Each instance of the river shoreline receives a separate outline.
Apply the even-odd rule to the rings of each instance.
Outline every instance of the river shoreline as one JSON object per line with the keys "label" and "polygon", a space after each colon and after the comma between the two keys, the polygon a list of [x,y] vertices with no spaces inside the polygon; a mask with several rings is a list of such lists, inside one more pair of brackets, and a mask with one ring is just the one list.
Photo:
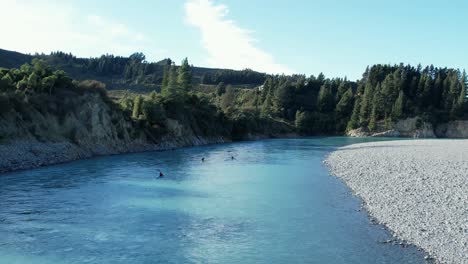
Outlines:
{"label": "river shoreline", "polygon": [[[0,262],[31,263],[35,262],[54,263],[62,261],[108,263],[123,263],[131,259],[137,262],[154,261],[181,263],[191,262],[238,263],[301,263],[313,260],[319,263],[424,263],[424,253],[411,246],[400,246],[382,226],[369,223],[367,212],[360,210],[360,202],[339,179],[331,177],[322,161],[336,146],[368,140],[342,137],[314,137],[310,138],[277,139],[213,145],[208,147],[185,148],[167,152],[154,152],[103,157],[33,170],[11,173],[0,178],[3,187],[0,215],[5,244],[0,248]],[[168,173],[164,179],[154,179],[156,168]],[[236,161],[230,160],[230,155],[236,155]],[[206,157],[206,162],[199,161],[202,155]],[[200,253],[194,258],[193,251]]]}
{"label": "river shoreline", "polygon": [[69,142],[47,143],[20,141],[13,142],[6,144],[0,144],[0,174],[22,170],[26,170],[41,167],[48,166],[101,156],[116,155],[132,153],[158,151],[165,151],[179,148],[215,144],[231,142],[231,141],[221,137],[205,138],[199,137],[195,137],[189,140],[178,140],[176,139],[164,141],[158,144],[154,144],[143,142],[110,142],[104,145],[84,146],[77,145]]}
{"label": "river shoreline", "polygon": [[398,141],[363,143],[351,145],[340,148],[329,155],[325,162],[331,170],[331,174],[339,177],[351,189],[353,193],[361,198],[365,207],[371,218],[387,227],[398,239],[415,245],[425,251],[438,262],[445,263],[462,263],[466,261],[468,240],[464,234],[467,230],[466,221],[466,211],[468,198],[464,191],[468,190],[468,178],[466,174],[468,163],[462,157],[468,157],[468,140],[412,140],[410,141]]}
{"label": "river shoreline", "polygon": [[172,150],[181,148],[217,144],[229,143],[235,141],[247,141],[274,138],[291,138],[300,137],[296,134],[267,135],[251,135],[241,140],[233,140],[229,138],[221,137],[201,137],[195,136],[187,138],[176,137],[164,138],[156,144],[143,141],[125,142],[108,141],[104,144],[90,145],[79,145],[69,142],[51,142],[43,143],[35,141],[15,141],[4,144],[0,144],[0,175],[5,173],[42,167],[66,163],[79,160],[102,156],[117,155],[135,153]]}

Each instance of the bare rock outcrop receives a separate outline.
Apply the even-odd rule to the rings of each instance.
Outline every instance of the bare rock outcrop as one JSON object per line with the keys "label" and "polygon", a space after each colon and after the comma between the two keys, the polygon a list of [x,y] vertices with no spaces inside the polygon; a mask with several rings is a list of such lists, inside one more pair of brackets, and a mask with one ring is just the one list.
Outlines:
{"label": "bare rock outcrop", "polygon": [[193,125],[182,124],[176,120],[169,119],[167,123],[167,132],[162,136],[154,137],[143,128],[124,116],[122,112],[115,109],[97,93],[87,93],[77,96],[65,97],[63,102],[50,104],[49,109],[30,107],[19,113],[13,110],[0,115],[0,173],[14,170],[31,168],[60,163],[101,155],[109,155],[123,153],[172,149],[178,147],[200,145],[225,142],[230,140],[220,135],[205,136],[194,129],[198,129]]}
{"label": "bare rock outcrop", "polygon": [[383,122],[378,122],[376,131],[371,132],[366,128],[360,128],[348,131],[346,135],[354,137],[398,137],[421,138],[468,138],[468,121],[451,121],[451,122],[439,125],[434,130],[434,126],[431,123],[425,122],[419,117],[414,117],[401,120],[392,125],[392,129],[386,129]]}
{"label": "bare rock outcrop", "polygon": [[456,121],[452,121],[445,124],[438,125],[436,128],[435,133],[438,137],[451,138],[468,138],[468,121],[466,120],[458,120]]}

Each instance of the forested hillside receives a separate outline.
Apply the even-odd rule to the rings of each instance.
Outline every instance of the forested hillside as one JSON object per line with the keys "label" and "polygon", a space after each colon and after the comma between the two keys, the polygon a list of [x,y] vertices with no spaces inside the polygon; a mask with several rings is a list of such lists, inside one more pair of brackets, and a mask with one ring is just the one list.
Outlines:
{"label": "forested hillside", "polygon": [[[109,97],[104,83],[93,80],[75,81],[68,77],[64,71],[51,68],[43,59],[33,59],[32,64],[24,64],[18,69],[0,69],[0,119],[4,121],[0,126],[0,137],[9,140],[21,139],[21,135],[25,135],[23,139],[33,139],[43,141],[56,140],[56,135],[60,134],[59,138],[74,141],[80,141],[75,128],[60,130],[61,125],[65,127],[71,114],[88,105],[80,99],[84,106],[77,105],[77,97],[97,95],[110,111],[117,113],[117,120],[111,120],[116,124],[123,119],[130,121],[132,132],[124,133],[131,135],[138,134],[138,138],[155,143],[174,132],[174,126],[189,132],[194,136],[207,137],[222,137],[228,140],[245,138],[256,134],[269,137],[275,133],[287,133],[293,131],[293,127],[284,122],[267,117],[236,115],[228,115],[217,106],[210,94],[197,93],[193,92],[192,73],[188,60],[184,60],[181,66],[167,65],[164,69],[162,91],[142,94],[128,92],[113,101]],[[43,118],[34,118],[37,114],[46,115],[54,119],[53,128],[47,126],[47,122],[43,123]],[[84,119],[82,125],[86,127],[89,120]],[[52,133],[46,133],[51,129],[57,129]],[[14,124],[23,124],[18,127]]]}
{"label": "forested hillside", "polygon": [[396,121],[409,117],[420,117],[422,122],[427,122],[435,125],[453,120],[466,118],[467,110],[466,97],[467,93],[466,78],[466,73],[458,70],[429,66],[424,68],[405,65],[376,65],[366,69],[362,79],[357,82],[351,82],[345,79],[326,79],[323,75],[307,77],[303,76],[271,76],[265,82],[258,104],[263,114],[278,116],[291,121],[295,121],[297,128],[301,131],[307,133],[333,133],[363,127],[372,131],[376,130],[378,121],[385,121],[385,129],[391,129]]}
{"label": "forested hillside", "polygon": [[[71,54],[58,51],[47,55],[43,54],[28,55],[0,49],[0,67],[9,68],[18,68],[25,63],[29,63],[35,58],[40,59],[54,68],[66,71],[73,79],[79,80],[94,79],[105,83],[108,90],[129,89],[138,92],[150,92],[153,90],[159,91],[163,80],[163,72],[165,67],[175,64],[171,59],[167,58],[157,62],[148,62],[144,54],[136,52],[128,57],[116,56],[109,54],[94,58],[79,58]],[[266,74],[257,72],[247,69],[239,71],[198,67],[192,67],[192,83],[199,84],[215,85],[220,82],[251,87],[261,85],[266,78]]]}
{"label": "forested hillside", "polygon": [[[164,134],[168,119],[175,119],[193,127],[197,134],[220,134],[235,139],[258,135],[271,136],[295,131],[305,135],[326,134],[342,134],[352,129],[363,128],[368,131],[391,130],[397,121],[416,116],[419,122],[435,125],[467,118],[466,74],[457,69],[403,65],[374,65],[366,69],[361,80],[351,82],[345,78],[327,78],[322,74],[315,76],[295,75],[289,76],[263,74],[249,70],[240,71],[193,68],[185,58],[179,66],[168,59],[155,63],[146,63],[144,54],[135,53],[128,58],[110,55],[87,59],[77,58],[73,55],[57,52],[50,55],[35,55],[32,65],[25,64],[18,69],[1,69],[0,74],[0,87],[3,98],[31,97],[40,94],[45,97],[65,87],[77,89],[85,84],[92,87],[98,87],[101,93],[106,94],[106,82],[89,81],[85,82],[72,81],[63,70],[51,69],[70,69],[73,75],[108,78],[119,79],[125,91],[107,100],[129,116],[135,122],[159,135]],[[29,56],[17,53],[2,52],[0,58],[0,65],[11,65],[13,61],[19,61]],[[131,89],[133,85],[146,84],[144,91]],[[8,104],[2,104],[4,111]],[[252,84],[248,89],[244,84]]]}
{"label": "forested hillside", "polygon": [[438,68],[431,65],[423,69],[420,65],[415,67],[401,65],[397,66],[377,65],[366,70],[356,93],[356,98],[351,119],[348,128],[368,127],[371,131],[375,129],[377,120],[385,120],[386,127],[391,128],[392,122],[406,117],[419,116],[424,121],[435,124],[457,119],[465,119],[467,112],[466,104],[467,86],[466,73],[454,69]]}

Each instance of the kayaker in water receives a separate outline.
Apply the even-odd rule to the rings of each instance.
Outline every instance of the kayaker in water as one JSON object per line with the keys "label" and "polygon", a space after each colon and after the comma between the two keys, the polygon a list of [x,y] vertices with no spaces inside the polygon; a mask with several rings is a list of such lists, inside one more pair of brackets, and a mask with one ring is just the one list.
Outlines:
{"label": "kayaker in water", "polygon": [[205,160],[205,158],[203,156],[201,160],[203,163]]}
{"label": "kayaker in water", "polygon": [[164,175],[159,169],[159,178],[165,177],[164,176]]}

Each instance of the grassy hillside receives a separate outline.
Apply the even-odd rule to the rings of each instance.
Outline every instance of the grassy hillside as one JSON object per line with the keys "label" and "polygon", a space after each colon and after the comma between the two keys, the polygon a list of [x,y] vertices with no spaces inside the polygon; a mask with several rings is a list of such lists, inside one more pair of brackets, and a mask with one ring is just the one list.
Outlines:
{"label": "grassy hillside", "polygon": [[[153,91],[160,91],[163,77],[164,67],[169,66],[174,63],[169,59],[164,59],[158,62],[147,62],[143,54],[139,53],[135,53],[129,57],[124,57],[109,55],[103,55],[97,58],[78,58],[70,54],[59,52],[55,52],[48,55],[42,54],[29,55],[7,50],[0,49],[0,68],[18,68],[25,63],[30,63],[35,57],[43,60],[53,68],[63,70],[72,78],[76,80],[85,80],[89,79],[96,80],[105,83],[108,90],[129,90],[141,93],[147,93]],[[204,84],[208,86],[216,85],[220,82],[248,88],[261,85],[265,80],[267,75],[249,70],[239,71],[198,67],[192,67],[192,82],[195,84]]]}
{"label": "grassy hillside", "polygon": [[33,58],[33,56],[17,52],[0,49],[0,67],[7,68],[19,68],[22,64],[31,62]]}

